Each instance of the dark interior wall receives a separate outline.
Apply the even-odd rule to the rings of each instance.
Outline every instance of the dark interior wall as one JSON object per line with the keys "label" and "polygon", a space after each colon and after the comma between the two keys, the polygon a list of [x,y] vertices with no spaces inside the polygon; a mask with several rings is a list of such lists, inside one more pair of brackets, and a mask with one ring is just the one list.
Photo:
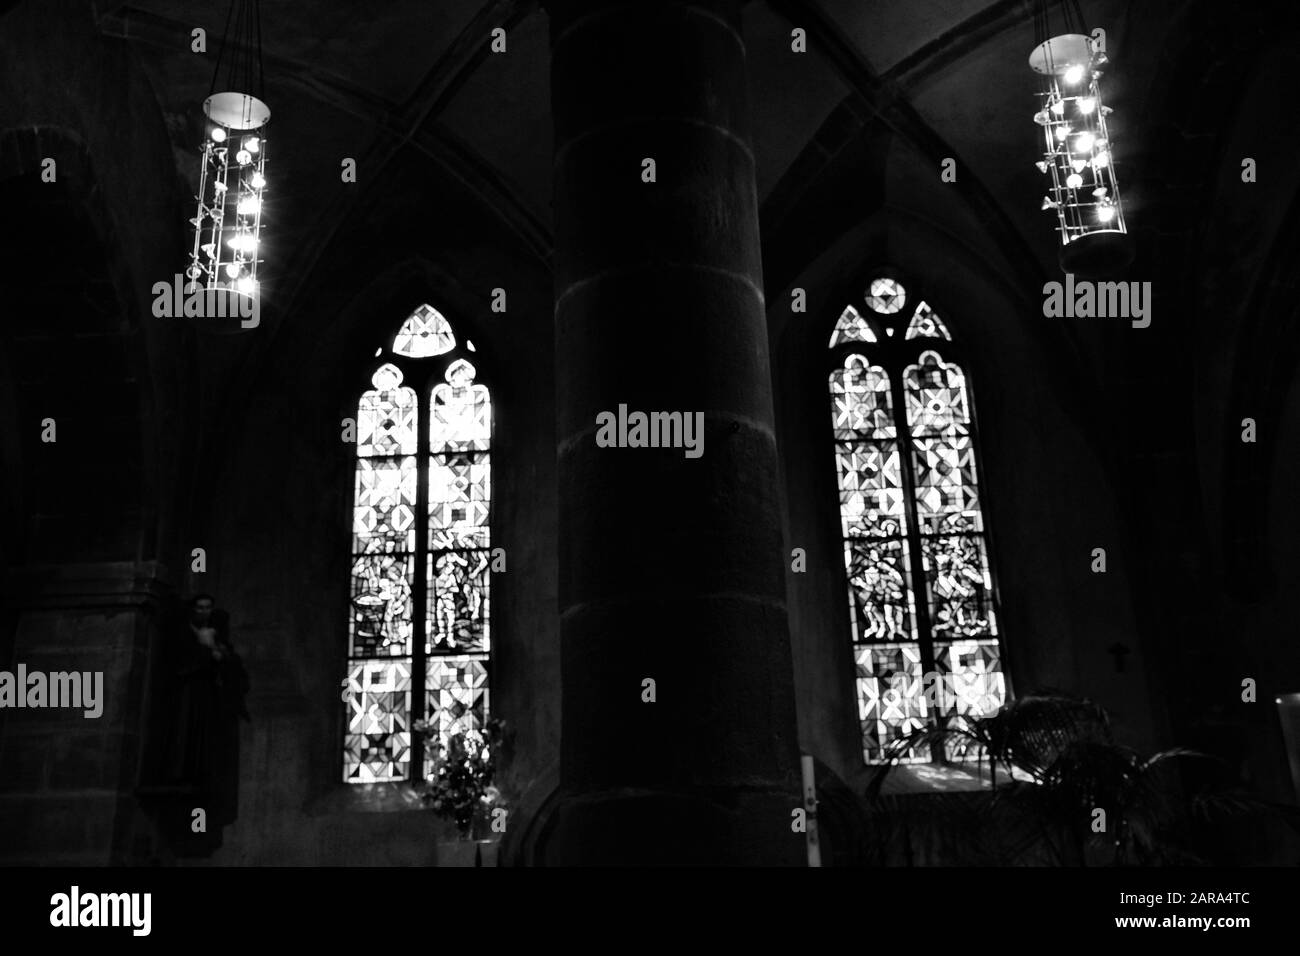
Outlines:
{"label": "dark interior wall", "polygon": [[[103,41],[87,4],[53,3],[8,10],[0,20],[0,177],[6,211],[5,268],[6,307],[0,314],[10,432],[5,447],[7,530],[5,551],[3,667],[102,672],[105,700],[101,717],[48,709],[8,713],[0,717],[0,842],[6,862],[114,863],[142,859],[152,853],[152,837],[134,799],[147,705],[145,685],[159,605],[166,600],[170,535],[177,489],[184,487],[186,354],[177,331],[150,316],[151,285],[175,272],[179,214],[167,136],[146,81],[126,46]],[[40,442],[41,418],[55,418],[57,442]]]}
{"label": "dark interior wall", "polygon": [[[128,555],[175,564],[175,514],[187,483],[188,434],[194,426],[188,394],[193,372],[187,334],[176,322],[151,316],[153,283],[170,279],[182,266],[184,197],[175,174],[168,135],[150,86],[127,43],[105,39],[98,31],[90,4],[60,0],[47,4],[21,4],[0,19],[0,129],[14,132],[3,141],[0,169],[38,175],[43,157],[55,158],[60,181],[75,191],[88,222],[54,243],[46,236],[28,246],[28,254],[43,258],[52,277],[33,294],[91,295],[91,287],[78,281],[77,242],[98,241],[102,245],[106,286],[95,298],[117,297],[107,329],[119,340],[110,346],[134,378],[136,417],[133,437],[144,465],[138,474],[140,527]],[[82,343],[88,365],[99,364],[89,342]]]}
{"label": "dark interior wall", "polygon": [[[61,180],[45,184],[35,171],[0,183],[0,202],[24,229],[8,231],[0,244],[0,259],[5,265],[10,315],[2,330],[15,404],[14,437],[21,448],[11,476],[24,479],[14,491],[21,513],[14,544],[24,549],[13,556],[15,564],[52,564],[134,558],[142,545],[144,475],[142,468],[139,376],[130,352],[134,343],[113,283],[110,261],[93,214],[81,195],[88,188],[67,156]],[[47,134],[44,145],[59,152],[58,138]],[[55,441],[46,441],[45,420],[50,419]]]}
{"label": "dark interior wall", "polygon": [[[374,812],[383,801],[341,781],[343,706],[339,700],[347,635],[354,448],[341,440],[343,417],[355,417],[356,400],[404,317],[427,301],[451,320],[459,341],[472,340],[476,350],[470,357],[493,396],[491,546],[505,548],[508,569],[490,582],[493,662],[490,707],[507,721],[514,735],[504,788],[516,802],[558,755],[558,650],[555,614],[555,492],[550,274],[497,227],[491,215],[469,193],[411,161],[390,171],[391,195],[420,196],[416,203],[393,204],[379,194],[346,223],[305,288],[301,303],[276,327],[258,347],[259,359],[247,363],[230,411],[213,432],[213,468],[196,501],[196,545],[208,550],[208,572],[190,576],[193,588],[211,590],[230,612],[235,643],[248,664],[253,687],[243,742],[240,817],[215,863],[428,863],[440,827],[425,814]],[[506,289],[506,313],[490,311],[494,288]]]}
{"label": "dark interior wall", "polygon": [[[1189,743],[1220,755],[1242,780],[1271,800],[1296,802],[1274,699],[1300,688],[1300,657],[1294,639],[1294,583],[1300,575],[1294,471],[1300,442],[1300,409],[1296,384],[1300,363],[1300,271],[1300,170],[1288,159],[1300,146],[1300,132],[1270,118],[1287,107],[1286,81],[1300,65],[1292,43],[1283,40],[1260,52],[1224,89],[1209,87],[1207,104],[1232,120],[1197,143],[1216,168],[1194,230],[1195,254],[1183,278],[1185,334],[1193,343],[1196,464],[1205,517],[1206,562],[1195,595],[1199,627],[1184,636],[1180,678],[1189,701]],[[1293,863],[1300,855],[1300,837],[1277,823],[1269,826],[1238,826],[1224,842],[1234,858]],[[1243,183],[1240,164],[1247,156],[1257,161],[1257,183]],[[1243,701],[1242,680],[1257,682],[1255,702]],[[1254,421],[1255,442],[1243,442],[1244,419]],[[1179,126],[1195,129],[1193,117],[1176,116]]]}

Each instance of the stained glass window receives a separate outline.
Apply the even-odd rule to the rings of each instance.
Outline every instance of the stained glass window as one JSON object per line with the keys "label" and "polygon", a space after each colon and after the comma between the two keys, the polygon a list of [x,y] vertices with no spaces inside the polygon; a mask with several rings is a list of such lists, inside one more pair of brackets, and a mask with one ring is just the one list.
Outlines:
{"label": "stained glass window", "polygon": [[[428,767],[413,724],[425,718],[443,735],[482,729],[488,718],[490,651],[489,621],[491,400],[473,365],[457,353],[456,338],[447,319],[426,304],[408,316],[359,401],[352,537],[352,582],[345,698],[344,780],[351,783],[418,780]],[[413,384],[424,383],[422,395]]]}
{"label": "stained glass window", "polygon": [[[864,294],[865,313],[850,305],[837,322],[831,341],[833,365],[829,383],[859,716],[866,761],[882,761],[887,745],[915,730],[995,711],[1007,699],[989,559],[978,489],[975,444],[966,379],[958,363],[945,360],[938,349],[950,350],[951,336],[943,320],[923,301],[913,308],[910,294],[898,280],[877,278]],[[915,747],[902,756],[908,762],[928,762],[937,755]],[[944,759],[971,757],[950,745]],[[905,335],[894,335],[905,320]]]}

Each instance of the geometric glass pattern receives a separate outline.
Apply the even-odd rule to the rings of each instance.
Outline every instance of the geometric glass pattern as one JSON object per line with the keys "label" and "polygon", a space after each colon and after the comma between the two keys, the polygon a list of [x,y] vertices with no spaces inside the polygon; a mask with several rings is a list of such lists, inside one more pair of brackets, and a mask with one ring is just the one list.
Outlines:
{"label": "geometric glass pattern", "polygon": [[[1000,708],[1006,699],[1006,687],[1001,665],[999,643],[996,639],[958,640],[936,646],[937,671],[941,675],[943,696],[942,715],[949,724],[957,717],[975,717],[991,714]],[[978,757],[978,752],[968,752],[969,744],[951,738],[947,748],[949,760]]]}
{"label": "geometric glass pattern", "polygon": [[458,731],[482,731],[487,719],[488,689],[487,669],[490,649],[489,610],[489,549],[491,405],[487,387],[474,381],[476,370],[470,362],[460,358],[447,368],[444,381],[431,390],[429,482],[429,547],[425,652],[429,655],[428,690],[430,715],[435,714],[441,736]]}
{"label": "geometric glass pattern", "polygon": [[886,278],[878,278],[873,280],[866,298],[867,305],[874,311],[883,315],[894,314],[901,310],[905,296],[905,291],[901,284],[892,279]]}
{"label": "geometric glass pattern", "polygon": [[456,340],[450,325],[444,317],[429,305],[421,305],[404,322],[395,337],[392,349],[393,354],[416,358],[430,357],[444,354],[455,348]]}
{"label": "geometric glass pattern", "polygon": [[919,337],[931,337],[951,340],[951,337],[942,321],[930,308],[926,303],[922,302],[918,306],[907,329],[905,338],[909,340]]}
{"label": "geometric glass pattern", "polygon": [[[402,324],[390,351],[411,375],[428,366],[410,362],[411,358],[433,360],[433,371],[445,365],[437,383],[422,397],[404,382],[404,373],[393,360],[380,364],[359,401],[352,534],[352,581],[345,702],[344,780],[353,784],[422,778],[429,768],[429,759],[412,735],[415,722],[426,718],[444,739],[457,731],[480,731],[488,720],[491,402],[487,386],[475,381],[476,368],[462,357],[438,358],[457,347],[448,321],[429,306],[421,306]],[[423,698],[412,699],[412,686],[425,685]]]}
{"label": "geometric glass pattern", "polygon": [[358,404],[357,439],[352,530],[352,572],[349,659],[377,658],[412,654],[411,599],[415,539],[416,477],[416,396],[413,390],[402,385],[402,373],[390,364],[382,365],[372,377],[373,389],[363,393]]}
{"label": "geometric glass pattern", "polygon": [[459,732],[479,732],[485,726],[488,714],[488,683],[486,661],[481,656],[461,655],[446,655],[430,659],[426,682],[428,709],[432,720],[436,720],[440,735],[444,738]]}
{"label": "geometric glass pattern", "polygon": [[[884,756],[884,750],[891,742],[925,726],[930,716],[922,684],[922,661],[918,645],[914,642],[858,646],[855,650],[860,723],[862,728],[863,751],[867,762],[879,762]],[[924,762],[929,756],[912,748],[901,755],[900,762]]]}
{"label": "geometric glass pattern", "polygon": [[877,339],[867,320],[850,304],[837,322],[832,334],[830,342],[830,348],[845,342],[858,342],[875,343]]}
{"label": "geometric glass pattern", "polygon": [[[945,362],[934,348],[936,340],[952,341],[945,323],[923,302],[914,309],[903,343],[877,340],[866,320],[850,307],[838,320],[831,347],[843,344],[829,378],[841,523],[864,758],[870,763],[882,761],[889,743],[919,728],[992,713],[1005,703],[1006,692],[988,553],[977,481],[974,440],[965,375],[957,364]],[[885,316],[902,311],[906,290],[891,279],[874,280],[867,304]],[[905,762],[928,762],[934,755],[926,748],[913,748],[900,757]],[[977,757],[949,743],[945,759]]]}
{"label": "geometric glass pattern", "polygon": [[411,740],[411,731],[409,722],[411,678],[409,661],[361,661],[350,662],[348,669],[347,732],[344,745],[345,763],[345,781],[359,783],[369,783],[405,779],[409,771]]}

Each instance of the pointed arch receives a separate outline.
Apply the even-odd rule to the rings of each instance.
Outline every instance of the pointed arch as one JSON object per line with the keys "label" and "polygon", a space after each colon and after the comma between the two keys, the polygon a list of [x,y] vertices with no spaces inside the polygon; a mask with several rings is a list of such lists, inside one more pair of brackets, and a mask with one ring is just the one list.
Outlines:
{"label": "pointed arch", "polygon": [[454,732],[478,732],[488,720],[490,653],[489,622],[491,396],[487,386],[475,380],[476,368],[461,352],[452,324],[432,306],[420,305],[404,320],[387,351],[380,349],[371,388],[361,394],[358,404],[351,602],[345,682],[344,781],[354,783],[423,779],[430,764],[421,747],[420,722],[427,720],[444,740]]}
{"label": "pointed arch", "polygon": [[[853,654],[864,758],[869,764],[885,759],[891,742],[919,729],[993,712],[1005,702],[1006,691],[996,607],[976,467],[977,450],[966,377],[960,365],[943,357],[953,340],[945,322],[923,301],[913,307],[914,298],[899,279],[882,276],[873,279],[862,295],[863,311],[850,304],[840,316],[831,339],[832,369],[829,382]],[[901,759],[924,763],[937,755],[914,747]],[[967,756],[951,746],[944,758]]]}

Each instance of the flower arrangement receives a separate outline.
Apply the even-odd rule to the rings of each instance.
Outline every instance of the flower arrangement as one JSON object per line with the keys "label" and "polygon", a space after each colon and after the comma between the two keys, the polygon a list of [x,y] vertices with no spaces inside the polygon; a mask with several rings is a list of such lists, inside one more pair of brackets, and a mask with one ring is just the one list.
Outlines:
{"label": "flower arrangement", "polygon": [[454,822],[462,839],[468,839],[490,821],[493,809],[503,803],[500,792],[493,784],[498,753],[504,737],[505,723],[498,719],[491,719],[479,731],[460,731],[444,737],[436,724],[419,720],[413,728],[424,737],[427,751],[434,754],[421,797],[438,815]]}

